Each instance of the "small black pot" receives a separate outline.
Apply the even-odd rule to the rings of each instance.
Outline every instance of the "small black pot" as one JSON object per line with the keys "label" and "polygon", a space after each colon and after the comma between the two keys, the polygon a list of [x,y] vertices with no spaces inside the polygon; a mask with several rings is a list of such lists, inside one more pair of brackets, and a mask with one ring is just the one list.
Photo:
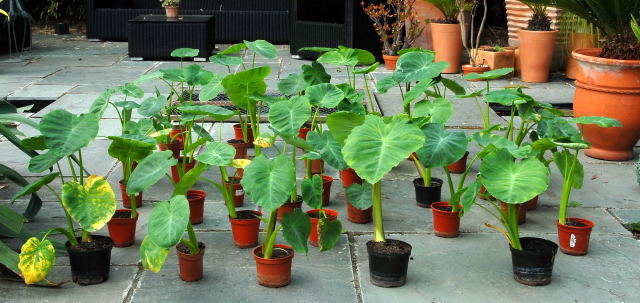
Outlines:
{"label": "small black pot", "polygon": [[416,196],[416,205],[425,208],[429,208],[432,203],[441,201],[441,192],[443,180],[436,178],[431,178],[432,186],[428,187],[423,186],[422,178],[418,178],[413,180],[414,187]]}
{"label": "small black pot", "polygon": [[401,254],[389,254],[376,251],[374,244],[377,242],[371,241],[367,241],[367,250],[369,257],[369,262],[370,280],[372,284],[381,287],[398,287],[404,285],[406,281],[406,277],[408,268],[408,264],[412,248],[410,244],[399,240],[387,239],[386,243],[400,246],[405,248],[406,252]]}
{"label": "small black pot", "polygon": [[65,22],[58,22],[54,24],[54,33],[57,35],[65,35],[70,34],[69,29],[69,24]]}
{"label": "small black pot", "polygon": [[531,286],[537,286],[549,284],[551,279],[555,256],[558,249],[558,245],[551,241],[544,239],[532,237],[524,237],[520,239],[523,250],[517,250],[510,247],[512,259],[514,278],[519,283]]}
{"label": "small black pot", "polygon": [[[73,281],[81,285],[87,285],[98,284],[108,280],[109,276],[111,251],[113,244],[112,238],[94,235],[92,238],[94,242],[103,244],[98,248],[100,249],[84,251],[80,251],[70,245],[68,241],[64,244],[69,255]],[[77,238],[80,243],[81,238]]]}

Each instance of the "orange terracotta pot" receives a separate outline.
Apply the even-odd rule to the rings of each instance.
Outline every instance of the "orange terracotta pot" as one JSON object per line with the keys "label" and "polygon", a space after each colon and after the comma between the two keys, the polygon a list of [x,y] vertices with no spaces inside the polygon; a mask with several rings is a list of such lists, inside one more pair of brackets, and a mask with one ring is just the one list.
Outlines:
{"label": "orange terracotta pot", "polygon": [[291,203],[289,199],[288,201],[278,208],[277,213],[277,221],[281,221],[282,217],[285,213],[287,213],[295,211],[295,209],[300,208],[301,208],[303,200],[299,195],[297,202]]}
{"label": "orange terracotta pot", "polygon": [[198,190],[189,190],[186,195],[189,203],[190,210],[190,214],[189,216],[191,224],[195,225],[203,222],[204,212],[204,203],[206,196],[206,192]]}
{"label": "orange terracotta pot", "polygon": [[558,32],[557,30],[549,31],[530,31],[522,29],[518,31],[520,43],[520,52],[519,56],[521,71],[520,77],[523,82],[538,83],[548,82],[549,73],[554,53],[555,43]]}
{"label": "orange terracotta pot", "polygon": [[[127,188],[125,183],[124,185],[123,180],[119,181],[120,191],[121,189],[121,195],[124,207],[129,209],[131,208],[131,204],[130,197],[127,192]],[[141,207],[142,205],[142,193],[137,193],[139,194],[135,196],[136,203],[136,207]]]}
{"label": "orange terracotta pot", "polygon": [[[473,66],[469,64],[462,65],[463,75],[466,75],[472,73],[482,74],[483,73],[490,70],[489,66],[485,65],[475,66]],[[468,80],[466,81],[474,82],[485,81],[481,79],[471,79],[473,80]]]}
{"label": "orange terracotta pot", "polygon": [[[114,247],[127,247],[132,245],[135,241],[135,234],[138,217],[137,215],[134,219],[129,217],[125,218],[113,218],[107,223],[109,234],[114,243]],[[131,211],[127,209],[120,209],[115,212],[120,213],[127,212],[130,216]]]}
{"label": "orange terracotta pot", "polygon": [[[233,177],[234,181],[233,184],[233,191],[232,189],[234,205],[235,207],[239,207],[243,206],[244,198],[244,191],[241,183],[240,182],[241,178],[237,177]],[[229,184],[228,182],[225,182],[225,186],[228,188]]]}
{"label": "orange terracotta pot", "polygon": [[184,158],[179,156],[177,165],[172,166],[171,168],[172,178],[175,183],[178,183],[181,179],[180,175],[181,171],[183,175],[190,171],[196,165],[196,161],[189,161],[190,159],[185,163],[183,163],[184,159]]}
{"label": "orange terracotta pot", "polygon": [[251,148],[251,144],[243,141],[239,139],[229,139],[231,140],[227,140],[227,143],[235,148],[236,152],[234,158],[235,159],[246,159],[247,157],[247,151],[250,146]]}
{"label": "orange terracotta pot", "polygon": [[253,250],[253,254],[256,264],[257,280],[260,285],[273,288],[283,287],[289,284],[291,280],[291,270],[292,260],[295,254],[293,249],[289,246],[286,245],[274,244],[274,250],[279,249],[285,250],[289,253],[285,257],[279,258],[266,259],[261,257],[262,245]]}
{"label": "orange terracotta pot", "polygon": [[[322,174],[322,173],[324,170],[324,161],[321,159],[317,159],[315,160],[311,160],[311,173],[312,175],[317,174]],[[308,159],[305,159],[304,163],[306,168]]]}
{"label": "orange terracotta pot", "polygon": [[579,256],[588,254],[588,249],[591,231],[595,224],[589,220],[578,218],[567,218],[567,222],[574,222],[584,226],[578,226],[562,225],[556,220],[560,248],[562,252],[566,254]]}
{"label": "orange terracotta pot", "polygon": [[[526,205],[528,202],[524,203],[523,203],[515,205],[516,207],[516,211],[518,218],[518,225],[522,225],[522,224],[526,223],[526,215],[528,207],[528,205]],[[508,204],[503,202],[501,202],[501,207],[503,212],[506,214],[508,213]]]}
{"label": "orange terracotta pot", "polygon": [[386,68],[390,70],[394,70],[396,69],[396,65],[399,58],[399,56],[395,56],[383,55],[383,57],[385,64]]}
{"label": "orange terracotta pot", "polygon": [[570,36],[570,40],[568,48],[569,53],[567,57],[566,67],[565,72],[565,77],[571,79],[576,79],[580,69],[578,62],[571,56],[571,52],[577,49],[588,48],[592,48],[596,46],[595,35],[591,34],[573,33]]}
{"label": "orange terracotta pot", "polygon": [[240,248],[247,248],[254,247],[258,244],[260,221],[259,217],[263,216],[261,212],[255,211],[245,210],[247,211],[239,211],[238,214],[242,212],[248,212],[253,213],[256,217],[248,219],[234,218],[229,217],[229,222],[230,222],[235,245]]}
{"label": "orange terracotta pot", "polygon": [[620,127],[603,128],[593,125],[581,125],[585,140],[593,144],[584,153],[590,157],[607,160],[620,161],[628,160],[633,158],[633,147],[640,137],[640,60],[617,60],[598,57],[601,52],[600,48],[575,50],[572,54],[582,68],[575,79],[576,90],[574,98],[574,113],[575,117],[588,116],[603,116],[617,119],[624,126]]}
{"label": "orange terracotta pot", "polygon": [[254,138],[251,125],[247,123],[247,140],[244,140],[241,124],[235,124],[233,125],[234,133],[234,138],[240,140],[242,140],[248,143],[250,147],[253,147]]}
{"label": "orange terracotta pot", "polygon": [[452,212],[449,210],[443,210],[439,208],[443,208],[450,207],[448,202],[436,202],[431,204],[431,207],[433,218],[434,231],[437,236],[445,238],[453,238],[459,236],[459,228],[460,218],[458,212]]}
{"label": "orange terracotta pot", "polygon": [[[312,226],[310,235],[309,236],[309,240],[310,244],[317,247],[319,239],[319,233],[318,226],[319,218],[315,218],[311,216],[312,215],[317,214],[321,211],[317,209],[315,210],[306,211],[309,216],[310,214],[311,225]],[[335,220],[338,216],[338,212],[331,210],[327,209],[323,209],[328,218],[330,222]]]}
{"label": "orange terracotta pot", "polygon": [[539,196],[537,196],[525,203],[526,207],[527,205],[527,211],[536,209],[537,208]]}
{"label": "orange terracotta pot", "polygon": [[362,184],[362,180],[352,168],[348,168],[344,170],[340,170],[340,177],[342,184],[344,188],[348,188],[351,184],[355,183]]}
{"label": "orange terracotta pot", "polygon": [[462,41],[460,24],[447,24],[431,22],[431,30],[433,46],[433,50],[435,51],[435,61],[445,61],[449,63],[449,67],[444,70],[443,73],[459,73],[463,46]]}
{"label": "orange terracotta pot", "polygon": [[177,249],[176,250],[179,262],[179,275],[182,280],[188,282],[193,282],[202,279],[203,275],[203,258],[205,250],[205,246],[202,242],[198,242],[200,248],[200,252],[195,255],[190,254],[186,254]]}
{"label": "orange terracotta pot", "polygon": [[179,7],[177,6],[165,6],[166,17],[169,18],[174,19],[178,17],[179,15]]}
{"label": "orange terracotta pot", "polygon": [[179,158],[181,152],[183,148],[183,146],[182,142],[176,140],[169,143],[168,144],[162,143],[158,143],[158,146],[161,151],[170,150],[172,151],[174,159],[175,158]]}
{"label": "orange terracotta pot", "polygon": [[368,209],[361,210],[353,206],[347,198],[347,219],[351,222],[358,224],[365,224],[372,221],[372,207],[366,208]]}
{"label": "orange terracotta pot", "polygon": [[447,167],[450,173],[453,173],[458,174],[463,173],[466,169],[467,162],[467,158],[469,154],[468,150],[463,156],[462,158],[451,164]]}

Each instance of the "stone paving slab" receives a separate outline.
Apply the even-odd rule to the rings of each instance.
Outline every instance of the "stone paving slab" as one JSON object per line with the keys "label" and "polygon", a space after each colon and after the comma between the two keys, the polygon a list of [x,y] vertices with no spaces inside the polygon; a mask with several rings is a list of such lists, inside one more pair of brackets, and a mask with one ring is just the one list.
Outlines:
{"label": "stone paving slab", "polygon": [[33,84],[18,90],[7,96],[7,100],[11,101],[34,100],[49,100],[54,101],[58,99],[67,92],[75,87],[75,85],[49,85]]}
{"label": "stone paving slab", "polygon": [[162,301],[187,302],[263,302],[276,299],[292,302],[306,301],[313,302],[324,300],[329,292],[332,302],[357,302],[352,283],[353,278],[352,274],[349,248],[345,236],[341,239],[333,250],[321,253],[314,247],[310,247],[308,255],[297,253],[293,259],[291,285],[278,289],[266,288],[258,285],[255,279],[255,262],[251,254],[251,249],[239,249],[234,247],[231,234],[227,232],[221,233],[198,233],[198,238],[207,244],[204,256],[204,276],[202,280],[190,283],[182,282],[178,277],[177,258],[173,248],[159,274],[144,270],[132,298],[131,302],[158,302]]}
{"label": "stone paving slab", "polygon": [[[358,261],[359,280],[364,303],[383,302],[476,302],[480,301],[495,302],[560,302],[634,302],[640,300],[640,295],[637,291],[637,281],[640,276],[640,266],[636,260],[640,249],[640,243],[629,237],[592,236],[589,254],[581,257],[568,256],[559,252],[556,257],[551,285],[539,287],[532,287],[521,285],[513,280],[511,258],[506,241],[500,234],[474,234],[462,238],[446,239],[428,235],[400,235],[394,234],[386,237],[406,241],[413,246],[406,285],[399,288],[381,288],[373,286],[369,281],[369,272],[367,264],[366,241],[372,239],[370,235],[356,236],[355,248]],[[554,240],[554,236],[541,236]]]}

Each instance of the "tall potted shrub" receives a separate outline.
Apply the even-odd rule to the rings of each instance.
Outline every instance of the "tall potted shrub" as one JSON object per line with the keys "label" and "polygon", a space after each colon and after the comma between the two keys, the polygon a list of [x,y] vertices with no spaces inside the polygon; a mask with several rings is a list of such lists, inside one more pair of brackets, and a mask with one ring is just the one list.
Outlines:
{"label": "tall potted shrub", "polygon": [[551,20],[546,12],[547,6],[533,1],[523,1],[533,12],[532,18],[529,20],[527,29],[519,29],[518,34],[520,43],[519,48],[520,53],[521,81],[528,82],[539,83],[548,81],[549,72],[554,52],[555,43],[558,32],[557,30],[551,30]]}
{"label": "tall potted shrub", "polygon": [[633,158],[633,147],[640,137],[640,95],[638,84],[640,80],[640,42],[634,37],[632,29],[629,25],[632,19],[632,14],[637,14],[640,10],[640,2],[633,0],[538,0],[530,2],[543,3],[563,9],[585,19],[599,29],[603,37],[602,48],[581,49],[573,51],[572,55],[581,67],[581,71],[576,78],[576,92],[574,98],[574,113],[576,117],[587,116],[598,116],[614,118],[624,126],[612,128],[603,128],[597,125],[584,125],[582,129],[585,140],[593,144],[584,152],[588,156],[601,159],[619,161]]}

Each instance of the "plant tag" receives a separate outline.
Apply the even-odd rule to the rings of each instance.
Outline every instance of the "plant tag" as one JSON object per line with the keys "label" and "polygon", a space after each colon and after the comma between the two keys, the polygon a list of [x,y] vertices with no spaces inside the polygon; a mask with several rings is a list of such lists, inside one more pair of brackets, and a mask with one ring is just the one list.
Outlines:
{"label": "plant tag", "polygon": [[240,196],[244,195],[244,190],[242,189],[237,190],[235,192],[235,196]]}
{"label": "plant tag", "polygon": [[569,243],[571,248],[575,247],[576,245],[576,238],[575,234],[571,234],[570,239],[570,243]]}

